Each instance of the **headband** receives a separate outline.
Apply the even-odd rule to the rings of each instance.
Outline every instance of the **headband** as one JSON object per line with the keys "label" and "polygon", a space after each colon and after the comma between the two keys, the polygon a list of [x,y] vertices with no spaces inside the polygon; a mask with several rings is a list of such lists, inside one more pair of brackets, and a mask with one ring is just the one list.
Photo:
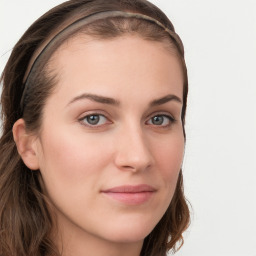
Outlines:
{"label": "headband", "polygon": [[108,18],[120,17],[127,18],[133,18],[142,19],[151,22],[155,23],[168,33],[175,42],[180,41],[178,35],[174,32],[165,27],[162,23],[155,19],[146,15],[138,13],[132,13],[120,11],[103,11],[105,12],[100,12],[89,15],[81,18],[68,25],[45,42],[39,49],[33,57],[34,61],[29,65],[28,69],[25,74],[23,81],[24,81],[24,88],[20,103],[21,113],[23,113],[27,96],[31,86],[32,87],[31,78],[37,69],[43,59],[47,59],[47,56],[51,55],[53,50],[56,49],[56,44],[60,44],[67,38],[71,35],[78,31],[84,26],[94,22],[100,20]]}

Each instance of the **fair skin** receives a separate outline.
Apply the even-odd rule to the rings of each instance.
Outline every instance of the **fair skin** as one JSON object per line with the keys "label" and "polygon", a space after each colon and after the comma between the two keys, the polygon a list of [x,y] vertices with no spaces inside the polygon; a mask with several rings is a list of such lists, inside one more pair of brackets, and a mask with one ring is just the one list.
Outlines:
{"label": "fair skin", "polygon": [[152,230],[162,217],[169,205],[174,193],[184,153],[184,139],[181,119],[183,83],[182,70],[175,54],[164,43],[147,41],[137,36],[130,35],[110,40],[87,40],[83,37],[77,36],[60,47],[51,60],[48,68],[56,72],[58,81],[54,92],[47,100],[43,113],[42,127],[37,135],[26,133],[24,121],[21,119],[16,122],[13,129],[14,137],[20,154],[25,164],[31,169],[40,169],[48,196],[54,206],[58,224],[58,236],[54,238],[56,243],[63,252],[63,256],[100,256],[104,255],[115,256],[139,256],[144,239]]}

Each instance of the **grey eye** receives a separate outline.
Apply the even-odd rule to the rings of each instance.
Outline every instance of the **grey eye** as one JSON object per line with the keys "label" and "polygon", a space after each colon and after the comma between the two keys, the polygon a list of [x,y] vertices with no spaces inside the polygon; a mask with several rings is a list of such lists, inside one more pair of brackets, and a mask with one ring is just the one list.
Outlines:
{"label": "grey eye", "polygon": [[88,115],[83,118],[82,121],[83,122],[88,125],[92,126],[96,126],[103,125],[107,122],[107,118],[105,116],[98,114],[90,114],[92,115]]}
{"label": "grey eye", "polygon": [[162,116],[154,116],[152,119],[152,124],[157,125],[162,125],[164,121],[164,117]]}
{"label": "grey eye", "polygon": [[99,115],[89,115],[91,116],[87,116],[86,119],[87,122],[92,125],[95,125],[99,123],[100,117]]}
{"label": "grey eye", "polygon": [[155,115],[157,116],[153,116],[148,122],[150,125],[163,126],[167,126],[171,124],[174,120],[172,117],[165,115]]}

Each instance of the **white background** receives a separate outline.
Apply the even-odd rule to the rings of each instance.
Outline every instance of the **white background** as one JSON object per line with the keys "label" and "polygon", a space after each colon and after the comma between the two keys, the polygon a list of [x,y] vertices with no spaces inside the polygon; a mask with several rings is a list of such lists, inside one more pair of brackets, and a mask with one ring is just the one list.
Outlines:
{"label": "white background", "polygon": [[[185,235],[185,244],[176,256],[256,256],[256,87],[256,0],[153,0],[163,10],[164,10],[174,24],[185,45],[190,87],[187,118],[187,143],[184,164],[185,192],[193,207],[192,223]],[[60,0],[0,0],[0,70],[2,71],[11,49],[28,26],[37,18],[50,8],[64,1]]]}

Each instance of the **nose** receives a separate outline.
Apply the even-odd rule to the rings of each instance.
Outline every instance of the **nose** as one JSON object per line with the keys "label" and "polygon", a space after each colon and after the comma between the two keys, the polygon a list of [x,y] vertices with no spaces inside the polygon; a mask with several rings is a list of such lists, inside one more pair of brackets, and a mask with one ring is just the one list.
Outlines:
{"label": "nose", "polygon": [[133,127],[132,128],[123,130],[118,137],[116,142],[116,147],[115,164],[119,169],[124,170],[129,170],[133,172],[137,172],[147,170],[153,165],[154,159],[151,151],[149,139],[148,140],[146,136],[141,129]]}

